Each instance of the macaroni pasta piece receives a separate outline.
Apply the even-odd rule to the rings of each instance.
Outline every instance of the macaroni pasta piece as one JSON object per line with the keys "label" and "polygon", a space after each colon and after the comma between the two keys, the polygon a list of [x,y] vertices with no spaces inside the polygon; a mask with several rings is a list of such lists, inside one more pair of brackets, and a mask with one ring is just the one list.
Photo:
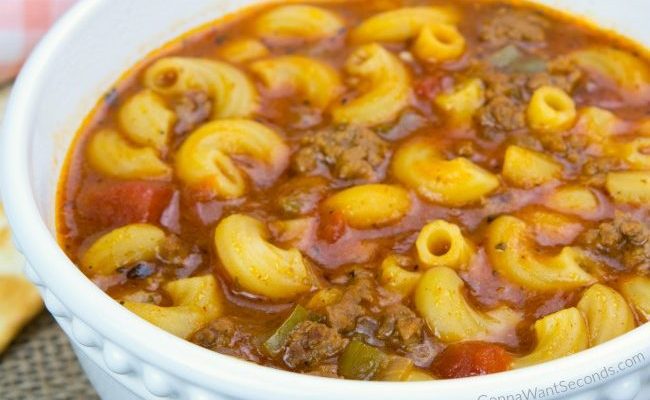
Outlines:
{"label": "macaroni pasta piece", "polygon": [[473,246],[463,235],[460,229],[457,225],[441,220],[436,220],[425,225],[420,232],[417,238],[416,243],[418,258],[423,265],[427,267],[432,267],[443,266],[458,270],[466,268],[468,265],[474,252]]}
{"label": "macaroni pasta piece", "polygon": [[171,168],[158,157],[156,150],[149,147],[135,147],[124,138],[116,131],[109,129],[105,129],[94,134],[89,141],[86,151],[89,163],[97,171],[109,177],[121,179],[169,179],[172,174]]}
{"label": "macaroni pasta piece", "polygon": [[164,286],[164,290],[172,300],[174,306],[164,307],[153,304],[128,301],[123,302],[125,307],[147,321],[181,338],[187,338],[206,324],[223,314],[223,296],[212,274],[206,276],[187,278],[169,282]]}
{"label": "macaroni pasta piece", "polygon": [[593,191],[589,187],[569,185],[560,188],[554,191],[546,198],[545,205],[552,209],[563,213],[586,216],[594,216],[600,209],[600,201]]}
{"label": "macaroni pasta piece", "polygon": [[[582,111],[576,127],[578,133],[586,134],[589,138],[591,143],[597,145],[593,147],[607,156],[622,161],[632,170],[646,170],[650,169],[650,155],[647,151],[650,147],[650,139],[647,132],[644,132],[644,125],[635,126],[631,123],[620,119],[611,112],[594,107],[590,107]],[[623,133],[627,133],[633,132],[639,137],[631,138],[618,139],[617,135]]]}
{"label": "macaroni pasta piece", "polygon": [[589,332],[585,321],[579,310],[573,307],[549,315],[535,322],[534,328],[537,340],[537,344],[534,350],[526,356],[516,359],[513,364],[513,368],[520,368],[549,361],[570,355],[589,348]]}
{"label": "macaroni pasta piece", "polygon": [[385,258],[381,265],[380,281],[384,287],[392,292],[400,294],[401,297],[408,297],[415,289],[423,273],[408,270],[404,267],[410,263],[407,257],[392,254]]}
{"label": "macaroni pasta piece", "polygon": [[630,167],[635,170],[650,170],[650,154],[647,153],[650,148],[650,137],[641,137],[622,143],[618,142],[612,143],[608,143],[607,148],[611,154],[621,159],[625,160]]}
{"label": "macaroni pasta piece", "polygon": [[407,7],[381,13],[367,19],[350,33],[351,41],[358,43],[383,42],[402,42],[415,37],[420,34],[423,28],[432,24],[441,23],[454,24],[458,21],[459,17],[458,13],[453,8],[439,7]]}
{"label": "macaroni pasta piece", "polygon": [[475,78],[462,83],[454,87],[452,91],[438,95],[433,102],[450,118],[452,123],[457,124],[470,124],[474,115],[485,102],[485,87],[483,83],[480,79]]}
{"label": "macaroni pasta piece", "polygon": [[256,39],[248,38],[242,38],[229,41],[222,45],[218,50],[218,55],[229,63],[239,64],[249,62],[258,59],[266,57],[270,55],[270,51],[264,43]]}
{"label": "macaroni pasta piece", "polygon": [[545,256],[536,254],[532,237],[528,231],[525,223],[519,219],[511,216],[500,216],[488,226],[486,250],[490,260],[496,271],[507,279],[528,289],[543,291],[573,289],[595,283],[595,279],[581,268],[580,263],[581,253],[577,249],[570,247],[564,247],[559,254],[552,256]]}
{"label": "macaroni pasta piece", "polygon": [[415,306],[431,330],[439,339],[447,343],[461,341],[476,340],[499,341],[504,333],[514,328],[521,319],[519,314],[505,306],[486,312],[477,311],[468,303],[463,294],[464,283],[452,269],[445,267],[434,267],[425,272],[417,285],[414,296]]}
{"label": "macaroni pasta piece", "polygon": [[650,278],[645,276],[635,276],[637,277],[630,278],[622,282],[621,287],[621,292],[640,317],[646,321],[650,321]]}
{"label": "macaroni pasta piece", "polygon": [[537,238],[546,242],[543,244],[553,245],[570,242],[574,240],[578,234],[582,232],[582,227],[579,219],[571,216],[548,210],[541,208],[533,207],[524,210],[517,215],[525,222],[529,229],[533,231]]}
{"label": "macaroni pasta piece", "polygon": [[147,69],[144,76],[144,85],[162,95],[181,95],[193,90],[200,90],[205,92],[213,99],[212,114],[212,119],[228,118],[249,117],[257,111],[259,104],[257,91],[248,76],[238,69],[226,63],[207,59],[184,57],[167,57],[159,60]]}
{"label": "macaroni pasta piece", "polygon": [[337,302],[342,298],[343,292],[339,289],[335,287],[331,287],[318,290],[311,298],[307,304],[306,303],[306,308],[313,310],[320,310]]}
{"label": "macaroni pasta piece", "polygon": [[424,26],[418,36],[412,47],[412,50],[416,57],[424,61],[432,63],[436,63],[454,60],[462,56],[465,51],[466,45],[465,39],[454,25],[445,23],[436,23]]}
{"label": "macaroni pasta piece", "polygon": [[175,163],[176,174],[182,182],[197,189],[206,190],[218,198],[228,199],[240,197],[247,191],[247,183],[244,173],[236,165],[231,156],[244,154],[267,169],[266,179],[274,179],[285,169],[288,162],[289,149],[281,137],[269,128],[255,121],[239,119],[228,119],[211,122],[203,125],[189,136],[177,152]]}
{"label": "macaroni pasta piece", "polygon": [[569,58],[583,68],[591,72],[594,72],[611,80],[619,87],[625,90],[633,93],[647,95],[650,88],[650,69],[647,64],[643,62],[638,58],[629,53],[609,47],[599,46],[583,50],[576,51],[570,54]]}
{"label": "macaroni pasta piece", "polygon": [[356,49],[350,56],[346,62],[345,69],[351,76],[359,78],[363,84],[362,88],[367,88],[358,97],[333,107],[332,114],[334,121],[338,123],[347,123],[371,126],[392,121],[408,105],[411,92],[411,79],[408,71],[399,59],[393,54],[378,44],[369,44]]}
{"label": "macaroni pasta piece", "polygon": [[413,368],[413,369],[408,375],[405,380],[406,381],[414,382],[421,381],[427,381],[434,380],[434,378],[428,373],[418,368]]}
{"label": "macaroni pasta piece", "polygon": [[249,66],[250,70],[260,78],[271,92],[282,92],[287,96],[286,89],[289,88],[301,95],[314,107],[323,110],[341,93],[342,88],[338,72],[326,63],[302,56],[283,56],[255,62]]}
{"label": "macaroni pasta piece", "polygon": [[576,111],[575,104],[571,97],[561,89],[550,86],[544,86],[536,89],[528,105],[526,113],[528,126],[534,131],[543,134],[552,134],[562,132],[572,127],[576,119]]}
{"label": "macaroni pasta piece", "polygon": [[518,146],[512,145],[506,149],[502,171],[503,177],[510,183],[518,187],[525,188],[530,188],[561,178],[563,170],[562,165],[555,161],[550,157],[544,154]]}
{"label": "macaroni pasta piece", "polygon": [[251,217],[240,214],[234,214],[223,219],[218,225],[215,232],[214,239],[217,254],[225,270],[233,281],[249,292],[274,299],[289,299],[309,290],[312,286],[310,274],[301,254],[297,249],[284,250],[268,242],[269,233],[263,223]]}
{"label": "macaroni pasta piece", "polygon": [[621,335],[635,328],[635,323],[634,316],[623,296],[613,289],[601,284],[595,284],[584,292],[577,306],[582,313],[587,323],[590,339],[590,345],[594,346],[605,342]]}
{"label": "macaroni pasta piece", "polygon": [[410,209],[411,203],[408,192],[400,186],[383,184],[366,184],[352,187],[339,192],[326,199],[323,204],[324,212],[338,211],[342,213],[348,225],[357,229],[375,228],[398,221],[406,215]]}
{"label": "macaroni pasta piece", "polygon": [[499,181],[496,176],[464,158],[456,158],[452,160],[443,160],[434,144],[427,140],[417,139],[408,142],[399,148],[394,156],[391,167],[391,171],[400,182],[413,189],[421,196],[430,201],[449,206],[462,206],[478,202],[499,187]]}
{"label": "macaroni pasta piece", "polygon": [[337,35],[344,27],[344,23],[342,19],[332,12],[318,7],[306,5],[289,5],[278,7],[264,14],[255,21],[253,26],[256,33],[261,37],[269,39],[287,39],[312,40]]}
{"label": "macaroni pasta piece", "polygon": [[148,321],[203,348],[292,372],[379,381],[450,379],[501,372],[565,356],[623,334],[650,319],[650,59],[643,48],[583,22],[518,0],[404,0],[291,2],[262,2],[180,36],[141,60],[112,85],[84,121],[65,161],[56,201],[56,234],[63,250],[100,289]]}
{"label": "macaroni pasta piece", "polygon": [[606,187],[609,193],[617,203],[642,205],[650,202],[650,171],[632,171],[630,172],[611,172],[606,175]]}
{"label": "macaroni pasta piece", "polygon": [[621,125],[621,121],[616,115],[609,111],[598,107],[587,107],[579,111],[575,129],[578,132],[587,135],[591,142],[601,144],[608,141],[614,135],[619,131]]}
{"label": "macaroni pasta piece", "polygon": [[131,98],[120,108],[118,116],[121,127],[128,138],[140,146],[147,146],[156,149],[159,153],[163,153],[167,147],[172,127],[176,120],[175,114],[166,107],[163,99],[150,90],[143,90]]}
{"label": "macaroni pasta piece", "polygon": [[131,224],[113,230],[97,239],[81,257],[81,265],[84,270],[103,275],[110,275],[118,269],[138,262],[151,260],[156,257],[161,246],[165,240],[166,236],[163,230],[153,225],[147,224]]}

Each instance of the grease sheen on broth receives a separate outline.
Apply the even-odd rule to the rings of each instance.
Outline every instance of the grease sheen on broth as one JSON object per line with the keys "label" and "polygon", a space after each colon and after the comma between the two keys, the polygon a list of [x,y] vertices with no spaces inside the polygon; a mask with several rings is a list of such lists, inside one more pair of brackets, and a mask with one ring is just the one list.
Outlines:
{"label": "grease sheen on broth", "polygon": [[161,328],[208,349],[264,365],[297,372],[350,379],[406,381],[463,377],[520,368],[572,354],[607,341],[648,321],[650,283],[650,64],[645,50],[579,20],[532,5],[505,2],[387,0],[374,2],[277,3],[257,6],[202,27],[145,58],[102,99],[79,132],[59,188],[58,240],[70,257],[93,282],[128,309]]}

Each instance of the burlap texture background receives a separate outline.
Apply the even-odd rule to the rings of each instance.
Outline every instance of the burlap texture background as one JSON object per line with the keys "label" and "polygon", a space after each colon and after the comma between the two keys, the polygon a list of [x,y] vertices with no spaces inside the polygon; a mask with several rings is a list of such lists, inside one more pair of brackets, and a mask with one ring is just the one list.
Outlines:
{"label": "burlap texture background", "polygon": [[[84,399],[93,400],[98,398],[81,370],[77,360],[64,334],[49,313],[43,312],[20,335],[0,358],[0,400],[42,400]],[[0,87],[0,124],[2,123],[5,104],[10,88],[6,87]]]}

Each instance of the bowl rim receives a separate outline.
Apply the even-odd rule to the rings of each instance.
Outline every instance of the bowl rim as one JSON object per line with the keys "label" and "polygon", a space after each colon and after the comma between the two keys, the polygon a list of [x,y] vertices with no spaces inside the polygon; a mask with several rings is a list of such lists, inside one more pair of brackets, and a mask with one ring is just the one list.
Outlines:
{"label": "bowl rim", "polygon": [[[6,213],[16,242],[44,286],[77,318],[108,340],[133,356],[184,382],[219,393],[254,396],[273,394],[285,398],[322,398],[362,396],[374,396],[379,399],[401,396],[424,398],[433,390],[455,398],[466,398],[481,393],[494,393],[496,388],[504,392],[537,385],[546,385],[584,375],[583,367],[613,365],[624,355],[647,351],[650,337],[650,324],[645,324],[620,337],[598,346],[567,357],[527,368],[479,377],[423,382],[365,382],[323,378],[265,367],[204,349],[155,327],[127,311],[90,281],[65,254],[40,214],[32,187],[30,154],[33,149],[34,127],[33,117],[39,105],[39,94],[48,79],[48,63],[64,52],[66,40],[77,33],[82,21],[98,17],[96,10],[111,0],[85,0],[78,3],[59,21],[34,50],[14,86],[7,109],[0,142],[0,185]],[[650,356],[645,361],[617,376],[622,376],[649,365]],[[320,393],[313,393],[317,386]]]}

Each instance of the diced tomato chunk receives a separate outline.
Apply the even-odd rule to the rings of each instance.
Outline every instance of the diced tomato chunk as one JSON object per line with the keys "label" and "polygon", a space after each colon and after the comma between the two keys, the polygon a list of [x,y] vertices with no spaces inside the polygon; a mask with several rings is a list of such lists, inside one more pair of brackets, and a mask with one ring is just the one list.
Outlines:
{"label": "diced tomato chunk", "polygon": [[334,243],[340,239],[345,234],[346,226],[345,218],[342,212],[339,211],[325,212],[321,216],[318,236],[329,243]]}
{"label": "diced tomato chunk", "polygon": [[505,371],[511,368],[512,358],[501,345],[483,342],[463,342],[450,345],[436,357],[431,366],[432,372],[439,377],[448,379],[481,375]]}
{"label": "diced tomato chunk", "polygon": [[103,227],[124,225],[132,223],[157,222],[170,201],[173,191],[171,184],[162,182],[134,181],[124,182],[103,182],[89,185],[84,187],[77,198],[76,206],[80,217]]}
{"label": "diced tomato chunk", "polygon": [[441,86],[440,77],[436,76],[429,76],[416,82],[415,81],[414,90],[417,96],[429,99],[434,99],[441,90]]}

